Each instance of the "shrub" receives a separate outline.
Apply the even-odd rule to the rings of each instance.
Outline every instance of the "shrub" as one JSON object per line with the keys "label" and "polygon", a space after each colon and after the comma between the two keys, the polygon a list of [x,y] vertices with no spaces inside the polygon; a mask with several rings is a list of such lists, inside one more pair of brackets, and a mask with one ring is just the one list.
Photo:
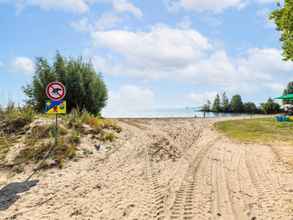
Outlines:
{"label": "shrub", "polygon": [[38,145],[31,146],[27,146],[25,149],[21,150],[14,160],[16,164],[21,163],[27,163],[32,162],[37,163],[42,160],[43,160],[46,155],[50,149],[54,148],[53,149],[49,157],[49,158],[53,159],[56,163],[56,165],[62,168],[63,166],[64,161],[68,159],[73,159],[76,155],[76,153],[77,149],[75,145],[71,144],[67,144],[64,139],[65,138],[61,138],[57,146],[54,147],[54,143],[52,142],[42,143]]}
{"label": "shrub", "polygon": [[0,125],[0,129],[6,133],[11,134],[11,133],[15,133],[21,131],[28,124],[32,122],[35,116],[34,112],[31,108],[27,107],[22,108],[20,107],[15,107],[14,103],[9,103],[7,107],[5,109],[1,109],[1,114],[0,118],[2,123]]}
{"label": "shrub", "polygon": [[43,111],[47,98],[44,93],[45,90],[48,83],[58,80],[66,86],[67,93],[65,98],[68,104],[68,110],[69,112],[74,109],[85,109],[93,114],[98,115],[105,106],[108,98],[107,89],[101,74],[98,74],[90,62],[85,61],[81,58],[75,59],[71,58],[67,59],[60,54],[58,52],[51,66],[46,58],[37,58],[35,65],[36,69],[34,74],[32,83],[28,85],[23,89],[26,96],[28,97],[27,104],[33,106],[35,110],[39,112]]}
{"label": "shrub", "polygon": [[77,131],[72,131],[72,132],[68,138],[68,142],[72,144],[79,144],[80,142],[80,133]]}
{"label": "shrub", "polygon": [[107,142],[105,141],[113,142],[116,138],[116,136],[112,133],[104,133],[101,138],[102,141]]}
{"label": "shrub", "polygon": [[9,151],[9,139],[8,141],[7,137],[4,136],[0,136],[0,163],[1,163],[5,160],[6,156],[6,155]]}

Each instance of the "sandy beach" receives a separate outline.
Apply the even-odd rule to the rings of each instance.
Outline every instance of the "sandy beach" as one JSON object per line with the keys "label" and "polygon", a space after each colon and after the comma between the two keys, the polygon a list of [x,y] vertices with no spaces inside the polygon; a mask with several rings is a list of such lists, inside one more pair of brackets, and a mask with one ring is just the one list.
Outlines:
{"label": "sandy beach", "polygon": [[[64,169],[54,169],[40,172],[33,177],[28,190],[22,189],[24,179],[30,174],[29,170],[24,173],[11,176],[1,170],[0,179],[0,219],[39,220],[44,219],[57,220],[76,219],[80,220],[91,219],[116,220],[129,219],[133,220],[164,219],[184,219],[207,220],[212,219],[227,220],[242,219],[253,220],[264,219],[293,220],[293,168],[286,159],[286,155],[292,155],[293,149],[283,146],[248,144],[241,144],[228,139],[214,130],[213,124],[217,119],[117,119],[118,124],[123,128],[117,141],[108,145],[102,145],[98,152],[95,148],[96,140],[84,137],[79,150],[90,153],[66,164]],[[11,189],[3,188],[12,183],[18,183],[20,187]]]}

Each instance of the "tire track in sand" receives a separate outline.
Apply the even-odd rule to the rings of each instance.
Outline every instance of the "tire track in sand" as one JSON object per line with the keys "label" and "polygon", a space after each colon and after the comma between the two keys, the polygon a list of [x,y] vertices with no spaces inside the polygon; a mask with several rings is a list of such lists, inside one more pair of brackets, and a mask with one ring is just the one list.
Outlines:
{"label": "tire track in sand", "polygon": [[[167,208],[168,190],[162,190],[159,183],[161,182],[160,177],[154,169],[147,147],[146,148],[146,158],[145,156],[146,170],[147,177],[149,184],[149,195],[148,197],[150,202],[147,206],[150,211],[145,210],[144,216],[148,219],[154,219],[159,220],[166,219],[167,213]],[[182,160],[188,160],[187,155],[189,149],[197,143],[201,136],[203,127],[202,122],[199,127],[195,127],[191,122],[191,128],[197,132],[192,133],[191,141],[184,150],[183,154],[180,159],[176,170],[174,173],[176,174],[181,166],[178,165],[182,163]],[[192,198],[187,197],[186,202],[186,211],[190,209],[188,204],[190,204]],[[187,190],[191,191],[193,190],[192,186]]]}
{"label": "tire track in sand", "polygon": [[195,212],[194,207],[195,206],[194,201],[194,196],[196,191],[198,192],[199,191],[198,186],[196,183],[196,176],[200,166],[202,162],[212,146],[215,144],[216,140],[213,140],[203,146],[198,152],[193,160],[189,165],[188,169],[184,177],[183,182],[180,186],[178,191],[176,192],[175,199],[171,207],[171,214],[170,219],[185,219],[183,220],[193,219],[194,217]]}

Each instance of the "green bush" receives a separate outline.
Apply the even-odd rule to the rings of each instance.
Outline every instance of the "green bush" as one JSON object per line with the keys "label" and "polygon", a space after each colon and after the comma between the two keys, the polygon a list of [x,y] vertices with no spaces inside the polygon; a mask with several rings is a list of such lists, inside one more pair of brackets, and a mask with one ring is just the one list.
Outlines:
{"label": "green bush", "polygon": [[24,94],[28,97],[27,104],[31,106],[38,112],[42,112],[44,108],[47,98],[44,92],[49,83],[57,80],[61,82],[65,85],[67,91],[65,99],[67,102],[67,108],[69,113],[74,109],[84,109],[93,114],[98,115],[105,106],[108,98],[106,86],[100,73],[98,75],[91,63],[87,61],[85,62],[82,58],[76,59],[67,59],[58,53],[57,53],[54,61],[51,66],[46,58],[38,58],[35,63],[36,69],[34,74],[32,83],[28,85],[24,88]]}
{"label": "green bush", "polygon": [[107,141],[112,142],[116,139],[116,136],[112,133],[104,133],[101,138],[102,141],[107,142]]}
{"label": "green bush", "polygon": [[80,133],[77,131],[72,131],[72,132],[68,138],[68,142],[72,144],[79,144],[80,142]]}

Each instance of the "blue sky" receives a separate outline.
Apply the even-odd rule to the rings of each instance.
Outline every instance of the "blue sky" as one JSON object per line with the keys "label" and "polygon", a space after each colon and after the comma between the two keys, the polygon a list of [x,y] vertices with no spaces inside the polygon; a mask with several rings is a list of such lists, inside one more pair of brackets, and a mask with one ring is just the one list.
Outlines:
{"label": "blue sky", "polygon": [[279,39],[279,35],[274,26],[267,18],[270,11],[277,7],[274,0],[157,0],[140,1],[136,0],[0,0],[0,22],[1,30],[0,41],[0,104],[5,105],[9,99],[21,103],[24,98],[21,87],[32,80],[34,58],[42,56],[52,60],[57,50],[67,56],[83,56],[91,60],[98,72],[102,72],[110,93],[110,98],[106,113],[123,114],[123,112],[164,107],[200,106],[216,94],[226,91],[228,95],[241,94],[244,100],[259,103],[271,96],[278,96],[288,81],[292,80],[293,64],[282,61]]}

